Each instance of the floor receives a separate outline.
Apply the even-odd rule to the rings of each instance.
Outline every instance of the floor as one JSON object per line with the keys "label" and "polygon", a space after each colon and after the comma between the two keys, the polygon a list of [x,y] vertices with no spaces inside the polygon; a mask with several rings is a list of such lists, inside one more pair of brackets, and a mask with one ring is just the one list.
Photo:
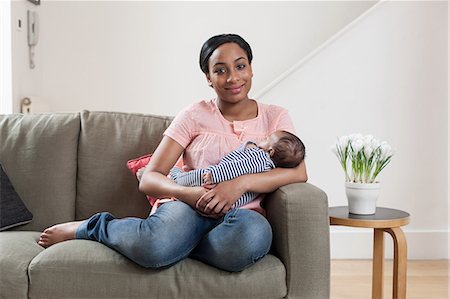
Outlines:
{"label": "floor", "polygon": [[[450,267],[449,260],[414,260],[408,261],[407,270],[407,299],[446,299],[450,298],[449,283],[449,277]],[[331,299],[360,299],[371,298],[371,278],[372,264],[370,260],[331,260]],[[392,298],[392,261],[388,259],[385,263],[384,298]]]}

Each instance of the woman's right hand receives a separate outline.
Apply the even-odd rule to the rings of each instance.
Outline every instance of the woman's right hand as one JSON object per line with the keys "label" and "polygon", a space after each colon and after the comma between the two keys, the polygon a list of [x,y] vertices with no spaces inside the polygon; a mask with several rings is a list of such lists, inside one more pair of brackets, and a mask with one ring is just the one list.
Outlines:
{"label": "woman's right hand", "polygon": [[208,192],[208,189],[207,189],[203,187],[185,187],[185,189],[183,192],[183,197],[180,197],[179,199],[193,207],[195,209],[197,209],[196,206],[197,201]]}
{"label": "woman's right hand", "polygon": [[185,189],[183,192],[183,197],[178,199],[188,204],[193,208],[200,214],[203,216],[213,218],[219,218],[223,215],[219,215],[213,212],[212,213],[208,213],[200,209],[197,205],[201,198],[203,198],[210,190],[203,187],[184,187]]}
{"label": "woman's right hand", "polygon": [[218,184],[212,189],[203,195],[198,201],[196,205],[197,209],[203,214],[214,215],[218,217],[222,216],[227,213],[239,198],[245,193],[245,189],[242,183],[241,176],[232,180],[222,182]]}

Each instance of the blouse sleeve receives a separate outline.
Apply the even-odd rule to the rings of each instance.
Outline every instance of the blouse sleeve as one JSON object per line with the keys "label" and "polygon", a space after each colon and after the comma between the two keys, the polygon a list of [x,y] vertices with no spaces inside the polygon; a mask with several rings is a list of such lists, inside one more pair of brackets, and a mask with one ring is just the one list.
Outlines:
{"label": "blouse sleeve", "polygon": [[164,133],[164,135],[169,137],[173,139],[178,143],[185,149],[189,144],[193,138],[193,134],[195,130],[193,130],[194,126],[191,114],[192,114],[192,105],[180,111],[169,126]]}

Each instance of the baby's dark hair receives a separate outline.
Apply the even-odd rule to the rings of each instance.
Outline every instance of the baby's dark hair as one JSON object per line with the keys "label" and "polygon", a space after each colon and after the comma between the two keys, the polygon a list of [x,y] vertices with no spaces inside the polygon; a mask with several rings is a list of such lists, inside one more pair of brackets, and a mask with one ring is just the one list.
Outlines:
{"label": "baby's dark hair", "polygon": [[200,63],[200,67],[203,73],[208,74],[209,72],[209,59],[212,54],[217,48],[223,44],[228,43],[236,43],[247,53],[247,57],[250,65],[253,57],[251,48],[249,44],[240,36],[236,34],[222,34],[211,37],[207,40],[203,45],[201,49],[199,63]]}
{"label": "baby's dark hair", "polygon": [[274,163],[276,167],[289,168],[293,168],[297,166],[304,160],[305,154],[305,147],[302,141],[295,135],[289,132],[285,131],[281,131],[283,135],[278,141],[277,143],[273,145],[274,153],[271,158]]}

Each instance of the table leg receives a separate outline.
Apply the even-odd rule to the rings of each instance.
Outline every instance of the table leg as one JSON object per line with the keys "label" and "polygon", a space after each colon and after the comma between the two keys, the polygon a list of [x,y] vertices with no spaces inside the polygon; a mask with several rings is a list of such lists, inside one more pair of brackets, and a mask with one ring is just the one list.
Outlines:
{"label": "table leg", "polygon": [[379,299],[383,298],[383,284],[384,262],[384,233],[383,229],[379,229],[375,228],[374,231],[373,254],[372,275],[372,299]]}
{"label": "table leg", "polygon": [[407,244],[405,235],[400,227],[396,227],[390,228],[383,229],[387,232],[392,236],[394,245],[394,254],[393,277],[393,298],[398,299],[405,299],[406,297],[407,260]]}

